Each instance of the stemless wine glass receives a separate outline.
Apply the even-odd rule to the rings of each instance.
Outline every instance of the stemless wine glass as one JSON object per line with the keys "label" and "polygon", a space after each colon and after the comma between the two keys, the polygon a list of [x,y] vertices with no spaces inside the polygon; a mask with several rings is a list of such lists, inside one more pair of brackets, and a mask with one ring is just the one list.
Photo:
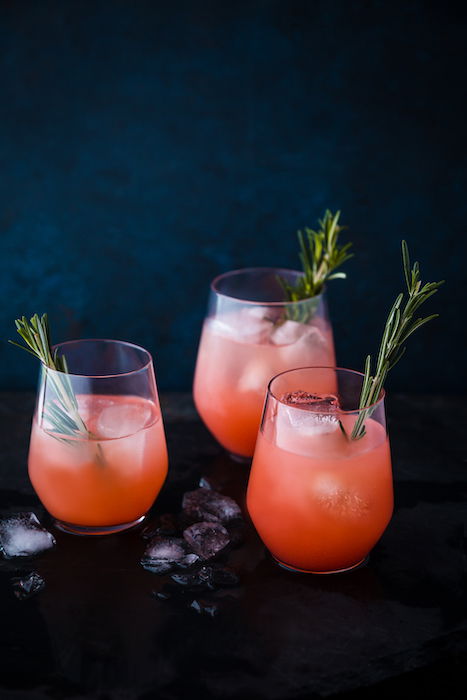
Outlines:
{"label": "stemless wine glass", "polygon": [[383,391],[376,403],[363,409],[358,408],[363,375],[350,370],[334,368],[299,368],[277,375],[270,382],[251,470],[247,494],[247,507],[259,535],[275,559],[286,568],[297,571],[315,573],[332,573],[356,568],[364,563],[370,551],[382,535],[391,517],[393,508],[393,493],[390,448],[386,427]]}
{"label": "stemless wine glass", "polygon": [[287,302],[279,276],[294,285],[303,274],[297,271],[271,268],[252,268],[226,272],[212,281],[207,316],[202,330],[194,381],[194,399],[198,412],[208,428],[221,445],[236,459],[240,461],[252,459],[267,384],[274,375],[284,370],[306,365],[335,365],[335,359],[332,329],[329,321],[325,293],[296,302]]}
{"label": "stemless wine glass", "polygon": [[141,522],[160,491],[167,473],[168,461],[165,437],[151,355],[143,348],[123,341],[91,339],[66,342],[56,346],[56,352],[67,360],[68,374],[42,366],[29,451],[29,475],[35,491],[49,513],[54,517],[59,528],[77,534],[106,534],[127,529]]}

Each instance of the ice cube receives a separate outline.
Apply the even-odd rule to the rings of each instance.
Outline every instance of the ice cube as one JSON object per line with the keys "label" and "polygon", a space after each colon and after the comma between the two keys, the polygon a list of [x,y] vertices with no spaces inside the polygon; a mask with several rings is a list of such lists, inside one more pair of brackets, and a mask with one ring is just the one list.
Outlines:
{"label": "ice cube", "polygon": [[287,419],[291,427],[295,429],[302,435],[309,435],[324,434],[333,432],[339,427],[338,414],[339,403],[337,397],[333,395],[326,395],[322,396],[299,390],[285,394],[281,397],[281,401],[287,403],[286,407],[282,402],[278,407],[278,414],[277,419],[280,423],[280,416]]}
{"label": "ice cube", "polygon": [[173,574],[171,577],[176,583],[190,590],[215,590],[221,587],[232,587],[238,585],[239,579],[237,575],[231,570],[224,567],[216,566],[201,566],[197,571],[181,574]]}
{"label": "ice cube", "polygon": [[315,476],[312,483],[312,490],[313,496],[322,508],[326,510],[328,514],[338,517],[360,517],[366,514],[369,510],[369,503],[354,488],[350,488],[337,477],[327,472]]}
{"label": "ice cube", "polygon": [[146,526],[141,533],[142,539],[149,540],[158,535],[167,536],[173,536],[180,530],[177,517],[170,513],[166,513],[160,515],[156,523],[153,523]]}
{"label": "ice cube", "polygon": [[296,342],[305,335],[311,336],[312,332],[311,327],[301,323],[291,320],[287,320],[275,326],[271,334],[270,339],[271,343],[275,345],[290,345]]}
{"label": "ice cube", "polygon": [[230,542],[230,538],[228,532],[221,523],[215,522],[199,522],[190,526],[184,530],[183,535],[190,548],[203,560],[207,560],[215,556],[223,550]]}
{"label": "ice cube", "polygon": [[33,571],[25,576],[12,579],[13,592],[16,597],[21,600],[29,598],[42,590],[45,586],[45,581],[37,572]]}
{"label": "ice cube", "polygon": [[42,527],[38,519],[34,513],[18,513],[11,516],[0,521],[0,549],[6,558],[11,558],[19,556],[31,556],[52,548],[56,543],[55,539],[52,534]]}
{"label": "ice cube", "polygon": [[218,615],[219,611],[219,603],[215,601],[211,601],[202,599],[196,599],[191,602],[190,607],[194,610],[199,614],[206,615],[210,617],[214,617]]}
{"label": "ice cube", "polygon": [[264,358],[259,357],[244,364],[240,375],[237,380],[237,391],[246,393],[251,392],[258,393],[264,396],[268,383],[277,372],[277,369],[273,368]]}
{"label": "ice cube", "polygon": [[232,339],[251,344],[260,344],[267,343],[273,326],[272,320],[267,317],[268,311],[265,307],[252,306],[243,308],[239,311],[229,313],[218,316],[210,321],[210,327],[215,333]]}
{"label": "ice cube", "polygon": [[281,396],[281,401],[277,405],[277,412],[275,422],[276,442],[279,447],[288,451],[309,456],[316,456],[320,453],[327,453],[342,447],[341,443],[342,433],[340,429],[337,398],[332,395],[319,396],[302,391],[298,391]]}
{"label": "ice cube", "polygon": [[[332,345],[329,339],[324,335],[320,329],[315,326],[310,326],[291,321],[288,321],[282,325],[286,327],[281,331],[281,327],[277,328],[278,338],[283,342],[277,343],[282,346],[279,350],[282,364],[287,367],[314,366],[326,366],[334,364],[334,358]],[[291,339],[295,336],[295,340]],[[284,342],[289,340],[292,342]]]}
{"label": "ice cube", "polygon": [[186,518],[194,522],[202,521],[217,522],[226,522],[237,519],[242,517],[241,511],[237,503],[229,497],[207,488],[200,488],[193,491],[186,492],[183,497],[182,507]]}
{"label": "ice cube", "polygon": [[185,541],[180,538],[156,536],[149,543],[145,551],[141,560],[141,564],[145,569],[157,574],[163,574],[171,571],[176,568],[185,568],[190,566],[198,560],[197,554],[190,552]]}
{"label": "ice cube", "polygon": [[132,435],[146,427],[149,423],[153,413],[153,408],[150,402],[142,401],[140,402],[116,403],[103,409],[99,415],[97,422],[96,431],[99,438],[108,439],[113,439]]}
{"label": "ice cube", "polygon": [[216,490],[214,484],[211,480],[204,476],[201,476],[199,482],[199,487],[211,490]]}
{"label": "ice cube", "polygon": [[179,593],[178,587],[173,584],[165,584],[160,590],[154,591],[153,590],[152,595],[160,600],[168,600]]}

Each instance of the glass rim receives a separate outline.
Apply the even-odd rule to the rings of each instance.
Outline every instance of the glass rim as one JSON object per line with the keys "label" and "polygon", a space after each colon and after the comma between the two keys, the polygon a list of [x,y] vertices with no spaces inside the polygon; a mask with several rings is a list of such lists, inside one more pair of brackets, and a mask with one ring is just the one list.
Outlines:
{"label": "glass rim", "polygon": [[65,372],[51,368],[42,363],[42,367],[48,372],[53,372],[71,377],[91,379],[107,379],[134,375],[142,371],[146,370],[153,365],[153,359],[151,353],[143,347],[128,341],[104,338],[84,338],[65,341],[57,343],[52,346],[52,350],[58,349],[64,346],[76,344],[92,342],[97,343],[109,343],[117,345],[124,346],[135,349],[142,352],[146,357],[146,361],[144,365],[136,369],[125,372],[106,374],[83,374],[71,372]]}
{"label": "glass rim", "polygon": [[271,301],[261,302],[236,296],[219,291],[217,287],[218,283],[223,279],[244,273],[262,272],[291,273],[303,276],[303,272],[289,268],[277,267],[250,267],[234,269],[217,275],[210,283],[210,290],[219,296],[236,301],[257,306],[265,306],[269,307],[291,305],[299,305],[308,303],[312,300],[321,298],[325,291],[325,286],[319,294],[294,301],[281,300],[283,301]]}
{"label": "glass rim", "polygon": [[[272,389],[272,383],[278,378],[283,375],[303,370],[314,370],[325,369],[343,372],[350,374],[357,375],[363,378],[365,374],[359,371],[341,367],[333,366],[305,366],[289,369],[281,372],[272,377],[267,386],[267,394],[283,405],[291,408],[295,408],[302,410],[299,405],[294,405],[286,402],[276,395]],[[378,399],[373,403],[361,408],[350,409],[350,410],[343,409],[339,406],[336,410],[341,414],[356,414],[371,409],[375,409],[378,405],[383,403],[386,396],[386,392],[383,386],[380,392]]]}

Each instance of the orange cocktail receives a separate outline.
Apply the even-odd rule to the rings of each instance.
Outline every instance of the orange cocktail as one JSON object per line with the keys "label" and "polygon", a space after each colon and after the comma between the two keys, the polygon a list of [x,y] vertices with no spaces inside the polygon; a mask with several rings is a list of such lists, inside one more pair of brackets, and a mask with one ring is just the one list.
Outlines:
{"label": "orange cocktail", "polygon": [[216,279],[212,286],[209,310],[202,330],[194,382],[194,400],[199,413],[208,428],[225,449],[234,457],[252,458],[261,417],[267,383],[275,374],[294,367],[314,365],[331,365],[335,363],[333,337],[324,294],[296,302],[284,302],[283,290],[277,280],[279,274],[290,279],[299,278],[300,272],[262,268],[254,268],[227,273]]}
{"label": "orange cocktail", "polygon": [[36,492],[49,513],[59,521],[80,527],[114,527],[137,520],[148,511],[158,494],[167,474],[168,459],[160,410],[155,404],[145,399],[128,396],[95,396],[77,396],[81,414],[94,436],[91,440],[76,439],[68,442],[59,440],[34,420],[29,453],[29,476]]}
{"label": "orange cocktail", "polygon": [[118,341],[84,340],[61,344],[58,350],[66,356],[69,373],[60,372],[43,366],[35,415],[33,422],[29,454],[29,475],[34,488],[41,501],[63,530],[80,534],[105,534],[125,529],[141,521],[155,500],[166,478],[168,465],[167,449],[151,357],[144,349]]}
{"label": "orange cocktail", "polygon": [[[364,436],[357,440],[350,439],[358,412],[354,403],[361,385],[361,374],[344,370],[308,368],[284,373],[271,382],[261,429],[257,441],[247,493],[247,506],[255,527],[266,546],[279,563],[291,569],[317,573],[326,573],[354,568],[363,562],[386,528],[393,510],[393,495],[390,451],[385,422],[383,397],[366,415]],[[323,384],[328,381],[328,392],[322,392]],[[320,392],[315,388],[319,382]]]}

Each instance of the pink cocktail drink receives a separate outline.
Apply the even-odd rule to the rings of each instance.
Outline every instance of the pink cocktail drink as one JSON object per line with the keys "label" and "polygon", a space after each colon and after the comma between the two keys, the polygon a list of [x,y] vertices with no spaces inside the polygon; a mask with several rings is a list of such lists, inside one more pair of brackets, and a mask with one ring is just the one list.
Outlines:
{"label": "pink cocktail drink", "polygon": [[48,430],[46,425],[40,426],[36,416],[33,423],[29,455],[29,476],[38,496],[50,514],[71,529],[75,527],[112,529],[136,521],[146,514],[160,491],[167,473],[168,459],[160,408],[150,400],[132,396],[85,395],[77,396],[79,411],[93,437],[89,439],[64,440]]}
{"label": "pink cocktail drink", "polygon": [[167,449],[151,355],[142,348],[122,341],[102,340],[80,340],[61,344],[56,348],[57,356],[66,358],[66,372],[42,365],[36,408],[32,428],[29,455],[29,473],[34,489],[47,510],[56,520],[58,526],[67,531],[80,534],[106,534],[126,529],[142,521],[159,493],[167,475],[168,463]]}
{"label": "pink cocktail drink", "polygon": [[[278,271],[262,269],[251,271],[247,270],[226,274],[213,283],[210,311],[204,324],[199,349],[194,382],[194,398],[197,409],[206,425],[219,442],[233,455],[247,458],[253,455],[267,384],[275,374],[291,368],[303,366],[333,366],[335,362],[333,338],[324,296],[288,304],[282,300],[282,292],[276,280]],[[227,295],[223,285],[232,283],[232,277],[240,277],[245,275],[257,276],[255,296],[273,301],[249,301]],[[242,292],[233,290],[232,295]]]}
{"label": "pink cocktail drink", "polygon": [[[364,436],[357,440],[350,439],[358,411],[352,411],[351,400],[348,410],[343,410],[331,396],[345,392],[346,370],[308,369],[279,375],[271,384],[264,416],[255,451],[247,494],[247,506],[255,527],[266,546],[279,563],[291,569],[317,573],[326,573],[354,568],[363,562],[386,528],[393,510],[393,495],[390,448],[385,426],[383,397],[366,419]],[[296,404],[288,402],[287,397],[299,387],[304,391],[327,398]],[[318,382],[322,386],[326,376],[332,392],[315,391]],[[351,373],[352,393],[358,384],[359,373]]]}

